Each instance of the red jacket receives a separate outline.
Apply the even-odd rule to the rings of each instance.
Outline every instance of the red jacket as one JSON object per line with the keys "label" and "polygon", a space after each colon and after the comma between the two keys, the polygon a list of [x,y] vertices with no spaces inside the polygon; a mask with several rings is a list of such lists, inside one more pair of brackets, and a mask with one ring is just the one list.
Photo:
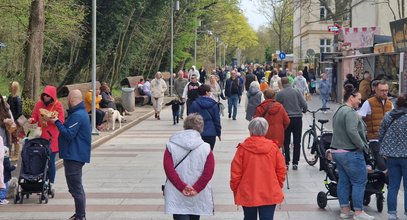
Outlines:
{"label": "red jacket", "polygon": [[50,136],[47,131],[49,131],[50,132],[52,136],[51,141],[51,151],[55,153],[55,152],[59,152],[58,141],[59,131],[54,123],[50,122],[47,123],[47,126],[42,126],[40,120],[41,115],[40,114],[40,109],[43,108],[48,110],[49,111],[57,111],[58,113],[58,118],[61,123],[64,123],[64,111],[62,103],[60,103],[57,99],[56,91],[56,87],[52,86],[46,86],[42,94],[46,94],[53,98],[54,102],[46,106],[43,100],[39,100],[36,104],[32,113],[31,119],[32,118],[34,119],[33,123],[38,123],[38,126],[42,128],[42,133],[41,137],[48,140],[50,139]]}
{"label": "red jacket", "polygon": [[231,165],[231,172],[230,187],[234,194],[235,204],[243,206],[252,207],[278,204],[283,202],[284,195],[282,190],[286,175],[286,169],[285,160],[281,152],[275,142],[264,137],[260,136],[251,136],[239,145]]}
{"label": "red jacket", "polygon": [[275,141],[280,148],[284,146],[284,132],[290,123],[290,120],[287,113],[282,105],[273,99],[267,99],[261,103],[256,109],[254,117],[262,117],[270,102],[274,102],[271,108],[269,108],[268,113],[264,117],[267,121],[269,125],[268,132],[267,130],[266,138],[270,139]]}

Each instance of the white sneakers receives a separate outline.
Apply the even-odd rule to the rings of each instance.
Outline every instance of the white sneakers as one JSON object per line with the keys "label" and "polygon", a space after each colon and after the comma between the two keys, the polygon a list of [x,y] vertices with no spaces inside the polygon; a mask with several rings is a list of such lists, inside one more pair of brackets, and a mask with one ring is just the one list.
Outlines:
{"label": "white sneakers", "polygon": [[0,201],[0,205],[4,205],[9,203],[9,201],[5,199],[1,200]]}
{"label": "white sneakers", "polygon": [[353,218],[355,220],[372,220],[376,218],[373,216],[371,216],[364,212],[361,213],[357,215],[354,215]]}

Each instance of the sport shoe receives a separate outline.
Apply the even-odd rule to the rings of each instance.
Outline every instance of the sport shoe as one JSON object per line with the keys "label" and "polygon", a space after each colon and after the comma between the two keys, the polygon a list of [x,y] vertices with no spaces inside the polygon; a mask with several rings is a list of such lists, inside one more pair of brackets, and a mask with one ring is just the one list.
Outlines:
{"label": "sport shoe", "polygon": [[298,170],[298,165],[297,164],[293,164],[292,169],[294,170]]}
{"label": "sport shoe", "polygon": [[353,217],[354,213],[351,211],[347,212],[349,213],[345,213],[341,212],[340,214],[340,218],[343,219],[349,219]]}
{"label": "sport shoe", "polygon": [[228,118],[231,118],[231,113],[229,113],[228,116]]}
{"label": "sport shoe", "polygon": [[1,200],[0,201],[0,205],[4,205],[9,203],[9,201],[5,199]]}
{"label": "sport shoe", "polygon": [[376,218],[373,216],[371,216],[364,212],[361,213],[357,215],[354,215],[353,219],[356,220],[372,220]]}
{"label": "sport shoe", "polygon": [[398,214],[389,214],[388,216],[388,220],[399,220],[398,216],[396,215]]}

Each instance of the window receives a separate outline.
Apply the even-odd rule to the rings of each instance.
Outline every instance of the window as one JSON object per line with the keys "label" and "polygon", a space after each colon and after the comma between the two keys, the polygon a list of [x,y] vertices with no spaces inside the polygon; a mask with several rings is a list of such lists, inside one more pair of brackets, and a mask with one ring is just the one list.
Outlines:
{"label": "window", "polygon": [[320,39],[320,52],[322,53],[327,52],[331,52],[331,45],[332,47],[331,42],[333,40],[329,39]]}
{"label": "window", "polygon": [[327,15],[326,9],[325,6],[321,5],[320,6],[320,20],[325,20]]}

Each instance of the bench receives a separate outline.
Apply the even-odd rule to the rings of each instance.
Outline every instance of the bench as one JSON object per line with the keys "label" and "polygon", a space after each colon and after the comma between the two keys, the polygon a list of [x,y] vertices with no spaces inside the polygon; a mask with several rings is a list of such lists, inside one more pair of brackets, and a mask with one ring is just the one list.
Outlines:
{"label": "bench", "polygon": [[148,104],[150,101],[150,97],[146,95],[141,95],[138,89],[138,83],[142,78],[144,81],[144,77],[142,76],[131,76],[124,78],[120,83],[120,85],[123,87],[136,88],[134,89],[135,97],[135,103],[140,105],[142,106]]}

